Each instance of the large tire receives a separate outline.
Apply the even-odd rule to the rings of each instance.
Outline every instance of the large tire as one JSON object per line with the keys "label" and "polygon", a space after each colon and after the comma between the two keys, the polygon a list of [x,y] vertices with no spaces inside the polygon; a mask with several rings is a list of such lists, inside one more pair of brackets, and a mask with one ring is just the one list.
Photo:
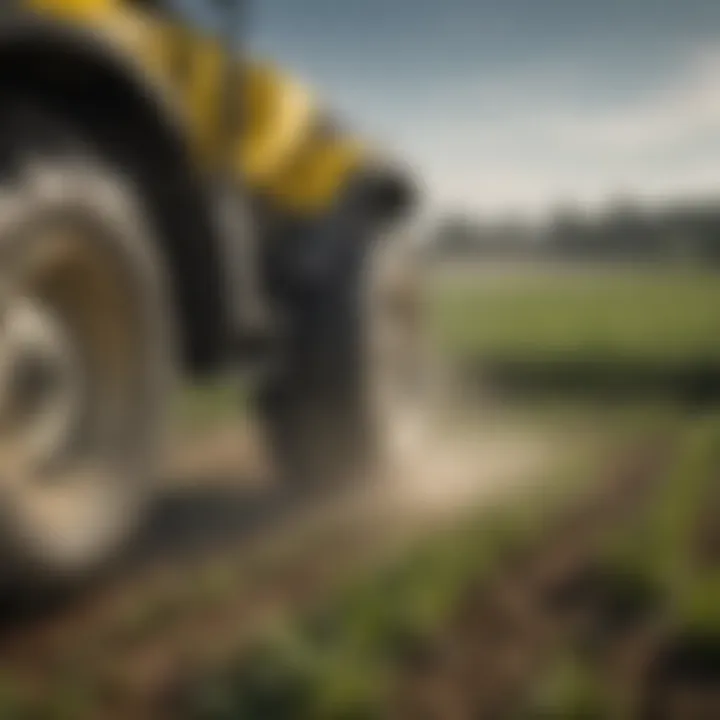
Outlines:
{"label": "large tire", "polygon": [[0,518],[0,573],[14,581],[56,585],[85,576],[106,564],[135,530],[146,506],[155,455],[161,441],[174,374],[173,327],[165,274],[143,220],[139,199],[118,173],[76,142],[63,123],[40,112],[24,110],[22,114],[4,117],[2,174],[0,181]]}
{"label": "large tire", "polygon": [[411,246],[400,236],[354,238],[332,276],[297,293],[286,313],[290,335],[281,371],[265,389],[263,410],[272,453],[281,475],[290,483],[318,487],[377,476],[400,467],[413,455],[426,429],[428,367],[424,339],[422,275]]}

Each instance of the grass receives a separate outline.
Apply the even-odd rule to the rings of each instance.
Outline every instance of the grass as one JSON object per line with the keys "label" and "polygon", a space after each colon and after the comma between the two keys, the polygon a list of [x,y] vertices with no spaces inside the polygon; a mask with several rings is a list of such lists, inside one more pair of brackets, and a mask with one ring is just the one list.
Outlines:
{"label": "grass", "polygon": [[720,364],[720,278],[717,274],[681,271],[638,271],[554,274],[541,272],[524,280],[462,279],[439,281],[433,299],[433,324],[442,343],[453,356],[469,359],[518,359],[540,361],[634,362],[655,365]]}
{"label": "grass", "polygon": [[230,376],[220,376],[220,377],[185,386],[177,395],[173,414],[178,429],[190,432],[203,431],[238,417],[247,412],[249,405],[249,394],[247,385],[238,378]]}
{"label": "grass", "polygon": [[[615,531],[598,559],[612,592],[626,603],[651,606],[651,612],[660,614],[674,638],[697,638],[720,645],[720,571],[698,555],[698,538],[713,506],[717,507],[716,475],[720,469],[720,414],[714,404],[718,396],[708,378],[720,376],[720,276],[699,272],[619,272],[537,273],[521,278],[477,280],[467,277],[439,284],[433,306],[435,329],[448,354],[465,367],[492,368],[521,388],[546,383],[562,408],[569,386],[583,390],[581,402],[573,402],[573,412],[594,417],[594,402],[613,386],[621,391],[611,396],[614,403],[631,410],[639,423],[660,413],[685,419],[677,425],[678,458],[667,470],[663,483],[633,526]],[[607,701],[611,693],[591,660],[566,647],[538,681],[525,717],[608,717]],[[675,403],[678,386],[693,387],[696,399],[708,401],[704,409]],[[651,387],[656,403],[638,402],[638,387]],[[588,388],[600,389],[589,404]]]}
{"label": "grass", "polygon": [[[640,611],[639,621],[653,619],[665,627],[668,641],[700,641],[702,647],[720,648],[720,573],[715,563],[702,562],[698,555],[698,531],[708,520],[708,509],[717,498],[716,478],[720,465],[720,413],[712,412],[690,420],[680,435],[677,457],[667,470],[658,489],[636,519],[613,533],[598,558],[607,592],[611,593],[613,600]],[[529,694],[527,705],[518,716],[522,718],[554,717],[581,718],[627,717],[620,711],[628,697],[612,686],[611,675],[600,670],[593,652],[567,646],[539,677]]]}
{"label": "grass", "polygon": [[[563,393],[572,385],[600,393],[614,388],[613,400],[635,396],[643,386],[659,398],[682,386],[701,393],[708,392],[708,375],[720,396],[720,274],[685,270],[666,271],[640,270],[553,273],[540,271],[516,278],[473,277],[471,273],[456,277],[442,277],[433,285],[429,315],[434,335],[451,363],[472,371],[492,368],[497,379],[524,388],[546,384],[551,392]],[[175,416],[180,427],[194,432],[248,411],[248,388],[235,378],[222,378],[185,388],[178,398]]]}
{"label": "grass", "polygon": [[[516,278],[496,278],[468,273],[458,277],[440,277],[431,292],[430,319],[434,334],[450,362],[473,372],[492,367],[498,380],[526,389],[546,385],[551,392],[565,393],[571,385],[600,394],[613,389],[613,401],[634,398],[643,387],[657,397],[675,394],[679,386],[698,394],[709,393],[708,376],[712,376],[716,395],[720,395],[720,275],[711,272],[641,270],[580,272],[538,272]],[[237,379],[222,378],[185,388],[177,400],[175,416],[180,427],[194,432],[238,416],[248,410],[248,389]]]}
{"label": "grass", "polygon": [[715,489],[716,474],[720,466],[720,415],[712,413],[690,422],[681,441],[681,451],[675,463],[668,470],[663,482],[637,521],[629,528],[613,536],[606,552],[605,563],[609,570],[625,577],[639,578],[638,587],[652,586],[665,597],[667,605],[676,609],[694,607],[699,589],[706,585],[708,578],[708,568],[699,566],[696,557],[698,530],[704,520],[704,513]]}
{"label": "grass", "polygon": [[576,465],[569,474],[548,479],[536,492],[492,510],[486,509],[442,536],[429,539],[390,566],[345,588],[310,616],[293,619],[262,638],[251,651],[200,681],[192,690],[190,717],[196,720],[222,720],[243,717],[267,717],[276,720],[319,720],[326,719],[371,720],[385,716],[387,698],[397,671],[408,658],[429,651],[470,590],[488,580],[510,554],[532,546],[560,511],[597,473],[588,468],[588,457],[583,457],[582,468]]}
{"label": "grass", "polygon": [[551,718],[563,718],[563,720],[605,720],[614,716],[612,705],[606,691],[597,675],[588,664],[571,652],[565,652],[552,661],[532,691],[526,707],[518,713],[517,720],[539,720]]}

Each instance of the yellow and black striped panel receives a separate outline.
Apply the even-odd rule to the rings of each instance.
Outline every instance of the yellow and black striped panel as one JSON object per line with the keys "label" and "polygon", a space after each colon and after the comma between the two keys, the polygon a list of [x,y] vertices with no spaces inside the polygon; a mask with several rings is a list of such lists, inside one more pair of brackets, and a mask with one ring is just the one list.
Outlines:
{"label": "yellow and black striped panel", "polygon": [[[316,213],[331,205],[363,160],[364,151],[355,139],[341,132],[328,132],[324,117],[310,93],[301,85],[271,64],[244,59],[230,61],[217,42],[197,28],[179,25],[177,18],[144,9],[141,4],[127,0],[22,0],[28,7],[62,21],[85,26],[106,36],[108,41],[120,47],[154,79],[160,90],[171,97],[185,120],[189,143],[201,165],[210,172],[220,162],[226,167],[229,153],[241,184],[285,209],[303,213]],[[235,139],[227,136],[222,117],[228,90],[225,85],[233,76],[236,80],[241,117]],[[241,62],[237,73],[227,73],[227,62]],[[229,141],[233,147],[219,147]]]}

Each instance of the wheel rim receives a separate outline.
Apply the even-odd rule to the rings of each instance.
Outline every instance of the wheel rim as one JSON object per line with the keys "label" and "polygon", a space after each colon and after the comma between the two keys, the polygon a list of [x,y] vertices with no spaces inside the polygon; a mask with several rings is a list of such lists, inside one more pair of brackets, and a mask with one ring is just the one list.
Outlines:
{"label": "wheel rim", "polygon": [[32,298],[22,296],[8,300],[0,333],[0,438],[4,452],[0,459],[12,473],[13,455],[16,461],[14,470],[24,475],[38,473],[59,454],[68,442],[74,427],[79,421],[85,382],[78,354],[62,323],[51,310]]}
{"label": "wheel rim", "polygon": [[69,569],[91,564],[127,530],[136,496],[131,487],[134,466],[139,457],[143,423],[135,415],[141,376],[141,359],[136,349],[142,346],[141,327],[129,273],[112,251],[106,228],[83,217],[54,216],[31,222],[7,247],[2,263],[0,306],[0,500],[15,537],[31,561]]}

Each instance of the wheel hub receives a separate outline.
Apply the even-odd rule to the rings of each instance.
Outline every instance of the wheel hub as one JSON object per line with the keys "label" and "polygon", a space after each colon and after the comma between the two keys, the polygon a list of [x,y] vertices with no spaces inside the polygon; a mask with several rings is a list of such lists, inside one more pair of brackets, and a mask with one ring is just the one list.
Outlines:
{"label": "wheel hub", "polygon": [[4,450],[0,459],[0,472],[4,473],[9,465],[25,474],[35,474],[59,457],[70,443],[79,419],[82,403],[82,374],[79,360],[69,334],[60,319],[38,301],[25,298],[12,300],[5,309],[0,328],[0,446]]}

